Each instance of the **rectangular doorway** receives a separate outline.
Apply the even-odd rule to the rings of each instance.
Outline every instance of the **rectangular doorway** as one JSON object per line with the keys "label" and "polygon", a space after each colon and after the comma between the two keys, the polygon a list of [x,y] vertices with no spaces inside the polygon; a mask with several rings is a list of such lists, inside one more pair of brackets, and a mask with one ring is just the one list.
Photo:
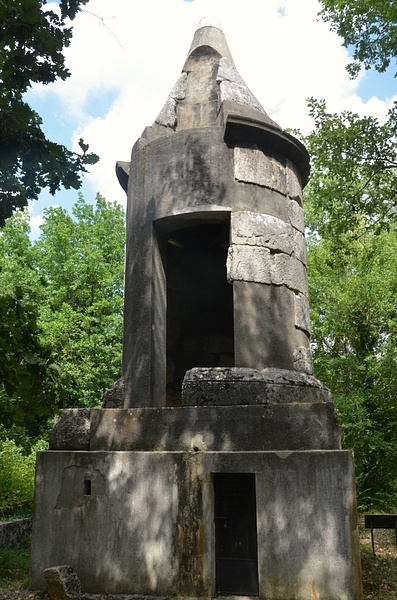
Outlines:
{"label": "rectangular doorway", "polygon": [[256,515],[256,497],[255,474],[239,473],[214,473],[215,516],[215,553],[216,593],[221,594],[258,595],[259,591],[258,582],[257,528]]}

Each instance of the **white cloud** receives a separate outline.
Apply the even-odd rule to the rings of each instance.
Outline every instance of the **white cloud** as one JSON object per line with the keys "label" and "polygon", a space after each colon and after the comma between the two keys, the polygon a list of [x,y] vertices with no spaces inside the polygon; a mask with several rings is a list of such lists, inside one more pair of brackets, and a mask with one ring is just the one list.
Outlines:
{"label": "white cloud", "polygon": [[[311,126],[305,98],[312,96],[326,100],[330,111],[353,110],[362,114],[370,113],[383,118],[391,101],[374,97],[364,103],[358,94],[359,80],[351,81],[345,69],[349,57],[340,40],[317,16],[319,5],[317,0],[195,0],[153,0],[146,2],[131,0],[91,0],[74,22],[74,38],[66,53],[67,63],[72,75],[66,82],[57,82],[39,92],[54,94],[66,113],[74,117],[76,124],[73,137],[77,150],[77,140],[81,136],[102,159],[85,179],[92,186],[93,192],[99,191],[109,200],[125,201],[125,194],[118,185],[114,172],[115,160],[128,160],[132,146],[145,127],[152,124],[180,73],[200,18],[215,14],[221,23],[238,71],[271,117],[283,127],[298,127],[307,132]],[[113,100],[105,115],[94,113],[95,103],[104,94],[110,94]]]}
{"label": "white cloud", "polygon": [[40,234],[41,232],[40,227],[44,222],[44,218],[43,214],[33,215],[34,210],[35,206],[30,202],[27,207],[27,211],[29,215],[29,220],[31,232],[30,237],[35,240]]}
{"label": "white cloud", "polygon": [[30,217],[31,236],[33,239],[39,236],[41,232],[40,228],[43,223],[44,223],[44,219],[43,215],[35,215]]}

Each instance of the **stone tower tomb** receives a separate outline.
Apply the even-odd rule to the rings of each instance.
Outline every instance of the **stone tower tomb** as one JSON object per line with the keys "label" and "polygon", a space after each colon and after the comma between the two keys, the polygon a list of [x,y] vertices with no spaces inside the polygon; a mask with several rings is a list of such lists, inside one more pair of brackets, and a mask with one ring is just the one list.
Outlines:
{"label": "stone tower tomb", "polygon": [[196,32],[180,76],[154,123],[145,129],[133,148],[130,163],[117,163],[117,175],[128,196],[122,377],[105,396],[103,408],[62,411],[50,433],[50,450],[39,454],[37,464],[30,588],[46,588],[42,570],[53,565],[72,565],[81,581],[83,591],[97,594],[210,598],[218,594],[256,596],[264,600],[360,600],[361,592],[353,459],[350,451],[341,450],[341,436],[329,390],[313,377],[309,337],[309,312],[302,193],[309,171],[309,157],[303,145],[270,118],[238,74],[220,25],[203,20]]}

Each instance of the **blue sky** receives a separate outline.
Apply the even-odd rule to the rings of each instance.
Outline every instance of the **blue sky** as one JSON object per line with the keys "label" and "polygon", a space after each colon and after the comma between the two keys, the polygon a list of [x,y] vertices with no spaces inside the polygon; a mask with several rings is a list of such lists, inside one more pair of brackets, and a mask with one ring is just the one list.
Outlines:
{"label": "blue sky", "polygon": [[[311,127],[305,100],[310,96],[325,99],[331,111],[351,110],[384,119],[393,100],[397,100],[397,86],[393,74],[362,73],[357,80],[351,82],[345,68],[350,56],[341,41],[317,16],[319,5],[317,0],[195,0],[151,0],[145,3],[133,0],[91,0],[74,22],[74,36],[71,45],[65,52],[67,64],[72,74],[68,80],[45,86],[35,86],[28,94],[28,100],[43,118],[45,131],[51,139],[75,149],[81,136],[102,159],[85,177],[82,191],[87,201],[93,202],[97,191],[110,200],[125,203],[125,195],[119,186],[114,171],[116,160],[128,160],[132,146],[145,127],[152,124],[180,73],[200,18],[214,15],[221,23],[238,71],[272,118],[285,128],[299,128],[308,133]],[[69,210],[77,198],[77,191],[61,191],[54,197],[43,191],[38,202],[32,203],[31,214],[33,229],[41,223],[44,207],[59,205]]]}
{"label": "blue sky", "polygon": [[370,98],[375,96],[381,99],[387,99],[393,96],[396,100],[397,92],[397,80],[394,75],[395,73],[395,64],[394,66],[389,67],[385,73],[379,73],[375,70],[367,71],[360,80],[360,84],[358,90],[358,94],[364,101],[368,101]]}

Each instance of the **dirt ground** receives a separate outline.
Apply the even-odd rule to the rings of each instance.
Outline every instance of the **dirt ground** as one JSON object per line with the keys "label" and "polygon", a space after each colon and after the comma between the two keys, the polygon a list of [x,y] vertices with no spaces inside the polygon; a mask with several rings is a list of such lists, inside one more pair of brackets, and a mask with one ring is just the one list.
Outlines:
{"label": "dirt ground", "polygon": [[375,557],[372,552],[371,535],[370,530],[364,529],[363,518],[360,523],[361,558],[362,564],[363,588],[364,596],[365,600],[397,600],[397,560],[396,533],[392,530],[374,530],[374,535]]}

